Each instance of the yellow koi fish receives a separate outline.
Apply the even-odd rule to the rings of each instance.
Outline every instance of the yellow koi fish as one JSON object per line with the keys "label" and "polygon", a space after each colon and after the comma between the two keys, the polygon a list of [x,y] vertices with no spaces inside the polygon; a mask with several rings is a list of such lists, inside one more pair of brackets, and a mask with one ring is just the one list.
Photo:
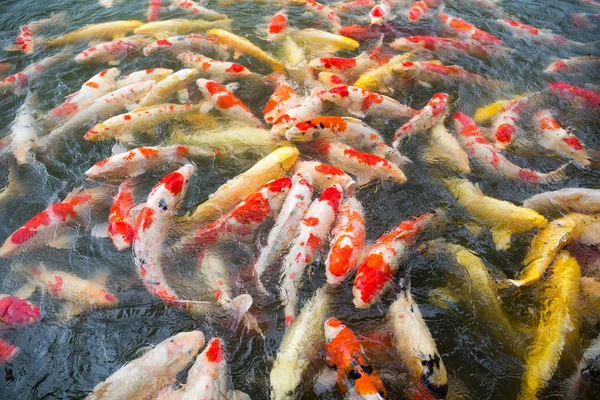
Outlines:
{"label": "yellow koi fish", "polygon": [[134,34],[153,35],[158,38],[165,38],[170,36],[187,34],[201,32],[216,28],[229,28],[231,24],[231,19],[222,19],[214,21],[209,21],[197,19],[173,19],[169,20],[165,20],[152,22],[141,25],[134,30]]}
{"label": "yellow koi fish", "polygon": [[311,47],[314,51],[318,51],[319,54],[324,53],[333,53],[342,50],[354,50],[359,46],[359,42],[353,39],[343,36],[315,29],[290,29],[289,34],[296,42],[301,42],[306,46]]}
{"label": "yellow koi fish", "polygon": [[128,33],[144,24],[142,22],[135,20],[130,20],[128,21],[114,21],[105,23],[93,24],[89,25],[63,35],[47,40],[46,45],[53,47],[69,45],[81,41],[87,41],[91,40],[98,41],[102,40],[102,41],[122,38]]}
{"label": "yellow koi fish", "polygon": [[523,95],[519,95],[509,100],[500,100],[486,106],[478,108],[474,116],[475,123],[481,124],[489,121],[505,109],[505,106],[514,101],[525,97],[527,97]]}
{"label": "yellow koi fish", "polygon": [[385,64],[361,75],[354,84],[354,86],[361,88],[379,92],[382,93],[388,93],[392,92],[393,82],[398,79],[394,72],[394,67],[399,64],[410,59],[413,53],[406,53],[394,57]]}

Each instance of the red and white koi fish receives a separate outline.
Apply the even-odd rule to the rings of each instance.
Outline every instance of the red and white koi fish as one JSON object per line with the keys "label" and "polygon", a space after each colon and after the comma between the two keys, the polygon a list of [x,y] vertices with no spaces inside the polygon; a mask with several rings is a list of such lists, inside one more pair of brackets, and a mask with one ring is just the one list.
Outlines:
{"label": "red and white koi fish", "polygon": [[178,170],[167,175],[154,187],[149,195],[145,205],[138,216],[134,232],[133,248],[134,252],[134,260],[140,277],[150,292],[170,305],[179,305],[177,296],[166,280],[160,260],[163,244],[171,222],[179,204],[187,191],[191,177],[195,171],[195,167],[191,164],[186,164]]}
{"label": "red and white koi fish", "polygon": [[331,116],[323,116],[300,122],[286,131],[286,139],[295,142],[302,142],[316,140],[335,141],[340,140],[351,145],[370,151],[377,155],[383,157],[396,164],[403,164],[408,160],[395,149],[387,145],[379,133],[374,129],[370,127],[360,120],[355,118]]}
{"label": "red and white koi fish", "polygon": [[197,17],[212,19],[224,19],[228,18],[227,15],[218,12],[202,6],[197,2],[189,0],[171,0],[171,5],[168,9],[183,9],[186,13],[191,14]]}
{"label": "red and white koi fish", "polygon": [[570,16],[569,20],[575,27],[580,28],[592,28],[600,24],[600,14],[582,13],[575,13]]}
{"label": "red and white koi fish", "polygon": [[287,15],[284,9],[283,9],[274,14],[269,23],[267,29],[267,38],[272,41],[280,38],[282,33],[284,32],[288,25],[288,20]]}
{"label": "red and white koi fish", "polygon": [[537,141],[544,148],[554,152],[561,157],[569,160],[573,160],[585,168],[589,166],[591,162],[589,158],[589,155],[584,146],[578,138],[562,128],[558,122],[554,119],[550,110],[542,110],[533,115],[533,122],[537,128],[539,137]]}
{"label": "red and white koi fish", "polygon": [[335,371],[338,386],[345,399],[383,400],[387,394],[378,372],[367,358],[361,344],[352,331],[345,325],[335,318],[331,318],[326,321],[324,328],[325,338],[325,359],[327,366]]}
{"label": "red and white koi fish", "polygon": [[203,148],[192,146],[175,145],[163,147],[140,147],[109,157],[98,162],[84,173],[86,176],[92,179],[105,178],[111,178],[134,177],[153,170],[175,163],[180,164],[197,157],[213,157],[214,153]]}
{"label": "red and white koi fish", "polygon": [[545,29],[539,29],[529,25],[512,20],[504,19],[498,19],[497,21],[500,26],[503,27],[512,33],[513,37],[518,38],[527,38],[537,43],[551,45],[569,46],[572,48],[578,48],[584,50],[591,50],[595,48],[596,43],[582,43],[569,40],[557,35],[553,34],[552,31]]}
{"label": "red and white koi fish", "polygon": [[26,300],[14,295],[0,294],[0,327],[5,326],[17,328],[33,324],[40,319],[41,315],[39,307],[32,303]]}
{"label": "red and white koi fish", "polygon": [[347,110],[351,113],[361,118],[368,114],[369,115],[379,116],[393,118],[404,118],[416,116],[417,111],[389,97],[381,95],[372,91],[352,86],[339,86],[330,89],[320,94],[320,97],[324,100],[329,101]]}
{"label": "red and white koi fish", "polygon": [[0,365],[8,363],[11,363],[19,352],[20,348],[0,338]]}
{"label": "red and white koi fish", "polygon": [[419,112],[419,113],[408,122],[402,126],[395,132],[393,140],[393,145],[396,149],[402,140],[414,134],[427,130],[441,122],[445,119],[448,106],[448,94],[444,93],[436,93],[430,100]]}
{"label": "red and white koi fish", "polygon": [[358,56],[353,58],[329,57],[318,58],[310,61],[309,66],[318,71],[325,71],[334,73],[346,77],[350,77],[357,76],[370,69],[380,66],[375,57],[370,57],[367,53],[363,53]]}
{"label": "red and white koi fish", "polygon": [[29,93],[18,111],[13,124],[11,128],[11,132],[9,138],[11,151],[19,165],[28,165],[34,160],[34,156],[33,152],[36,146],[38,135],[36,125],[36,107],[38,103],[37,95],[33,93]]}
{"label": "red and white koi fish", "polygon": [[366,231],[363,208],[359,201],[353,197],[348,197],[341,205],[338,218],[333,229],[333,235],[329,252],[325,262],[327,283],[331,285],[339,285],[349,276],[354,272],[357,267],[360,255],[365,244]]}
{"label": "red and white koi fish", "polygon": [[21,71],[1,80],[0,81],[0,95],[11,93],[18,95],[24,94],[24,88],[31,86],[36,80],[46,69],[55,64],[63,61],[71,57],[67,52],[61,52],[51,56],[47,57],[36,63],[31,64]]}
{"label": "red and white koi fish", "polygon": [[339,31],[339,34],[357,41],[370,40],[377,39],[381,37],[384,30],[387,25],[368,25],[364,26],[358,25],[350,25],[342,27]]}
{"label": "red and white koi fish", "polygon": [[414,3],[411,7],[408,12],[408,21],[414,22],[419,20],[426,14],[427,14],[430,9],[436,7],[440,5],[442,1],[440,0],[421,0]]}
{"label": "red and white koi fish", "polygon": [[30,22],[20,27],[19,32],[15,40],[15,44],[5,47],[4,51],[19,51],[25,54],[30,54],[34,51],[36,40],[35,36],[39,29],[45,26],[52,25],[65,25],[64,22],[65,13],[63,12],[46,19]]}
{"label": "red and white koi fish", "polygon": [[232,119],[240,121],[256,127],[262,127],[263,125],[259,119],[253,115],[249,108],[238,98],[234,94],[218,83],[214,81],[203,79],[198,79],[196,82],[205,99],[214,107],[219,111]]}
{"label": "red and white koi fish", "polygon": [[454,35],[464,39],[471,40],[484,44],[493,45],[502,45],[502,41],[495,36],[488,33],[461,19],[440,12],[438,16],[441,22],[445,25],[446,29]]}
{"label": "red and white koi fish", "polygon": [[459,57],[465,54],[482,59],[488,59],[505,57],[513,52],[507,48],[496,45],[486,45],[471,41],[463,41],[455,39],[443,38],[435,36],[412,36],[397,39],[389,45],[393,48],[404,51],[415,51],[426,50],[435,54],[455,57]]}
{"label": "red and white koi fish", "polygon": [[562,82],[552,82],[546,84],[552,93],[557,96],[570,102],[571,106],[578,109],[595,109],[600,108],[600,94],[575,86]]}
{"label": "red and white koi fish", "polygon": [[336,74],[328,72],[320,72],[318,75],[318,81],[324,85],[326,89],[342,85],[347,85],[347,83],[343,78]]}
{"label": "red and white koi fish", "polygon": [[385,22],[391,19],[392,15],[391,14],[391,8],[392,4],[391,4],[390,0],[381,0],[369,11],[370,25],[381,25]]}
{"label": "red and white koi fish", "polygon": [[130,361],[102,382],[95,386],[93,390],[85,399],[90,400],[113,399],[131,400],[143,398],[155,398],[162,389],[175,383],[177,375],[185,369],[205,344],[204,334],[200,331],[191,331],[189,332],[182,332],[166,339],[140,357]]}
{"label": "red and white koi fish", "polygon": [[434,214],[424,214],[422,216],[401,222],[394,230],[383,235],[369,248],[367,254],[358,268],[353,287],[354,301],[355,306],[359,308],[368,308],[377,302],[382,294],[391,283],[399,266],[401,258],[409,246],[415,243],[416,239],[423,229],[430,225],[434,219]]}
{"label": "red and white koi fish", "polygon": [[126,86],[136,83],[147,81],[153,81],[157,83],[161,81],[173,73],[173,69],[157,68],[150,68],[144,70],[136,71],[127,75],[116,82],[116,88],[119,89]]}
{"label": "red and white koi fish", "polygon": [[239,238],[243,240],[254,237],[256,231],[265,220],[280,210],[293,182],[289,177],[283,177],[271,181],[262,186],[259,190],[245,198],[242,202],[231,211],[213,223],[209,224],[206,228],[196,231],[191,241],[192,246],[208,247],[218,242]]}
{"label": "red and white koi fish", "polygon": [[308,96],[303,99],[295,106],[287,110],[274,121],[271,130],[272,137],[280,138],[284,137],[286,131],[297,123],[304,120],[317,116],[321,111],[323,107],[323,100],[318,92],[309,96]]}
{"label": "red and white koi fish", "polygon": [[430,331],[425,322],[418,306],[408,290],[404,289],[390,306],[387,316],[388,322],[393,329],[394,341],[394,346],[398,352],[403,362],[410,369],[411,381],[410,387],[408,390],[410,398],[427,399],[445,399],[448,391],[447,372]]}
{"label": "red and white koi fish", "polygon": [[341,0],[333,4],[337,10],[346,12],[353,11],[365,8],[369,8],[370,9],[375,6],[375,0]]}
{"label": "red and white koi fish", "polygon": [[80,111],[95,100],[108,93],[116,87],[115,79],[119,76],[120,72],[117,68],[112,68],[102,71],[95,75],[84,83],[79,91],[67,96],[67,101],[49,112],[50,116],[57,119],[64,119]]}
{"label": "red and white koi fish", "polygon": [[148,6],[146,14],[148,23],[149,22],[157,21],[160,19],[160,15],[162,3],[162,0],[148,0]]}
{"label": "red and white koi fish", "polygon": [[573,57],[552,62],[544,71],[545,73],[575,75],[580,75],[586,71],[598,70],[600,67],[600,57],[594,56],[584,56],[580,57]]}
{"label": "red and white koi fish", "polygon": [[306,266],[311,263],[319,250],[323,245],[335,220],[343,194],[342,185],[336,184],[325,189],[319,198],[310,205],[298,229],[295,237],[290,245],[290,249],[282,263],[282,279],[281,294],[283,303],[285,307],[285,322],[287,328],[292,324],[296,315],[296,308],[298,288]]}
{"label": "red and white koi fish", "polygon": [[439,84],[450,82],[475,84],[482,85],[489,85],[498,81],[491,81],[479,75],[467,71],[461,67],[456,65],[444,65],[436,61],[426,61],[420,62],[406,61],[393,66],[393,71],[405,79],[411,81],[415,81],[424,85]]}
{"label": "red and white koi fish", "polygon": [[156,105],[166,103],[179,91],[192,85],[198,73],[198,69],[182,69],[169,75],[156,84],[140,101],[138,104],[141,107],[147,107]]}
{"label": "red and white koi fish", "polygon": [[117,64],[122,60],[131,55],[136,54],[141,54],[142,48],[150,42],[150,39],[144,36],[139,35],[135,35],[116,40],[102,43],[88,48],[82,52],[75,56],[75,61],[80,64],[102,63]]}
{"label": "red and white koi fish", "polygon": [[35,250],[48,244],[52,239],[57,230],[68,223],[84,220],[88,216],[91,209],[107,200],[110,189],[100,187],[82,190],[78,189],[73,191],[61,202],[50,205],[43,211],[32,218],[8,237],[3,245],[0,249],[0,258],[6,258],[29,251]]}
{"label": "red and white koi fish", "polygon": [[305,7],[310,11],[314,12],[321,17],[327,20],[333,27],[336,33],[341,27],[341,22],[335,11],[327,5],[320,3],[314,0],[305,0],[304,3]]}
{"label": "red and white koi fish", "polygon": [[119,251],[125,250],[131,246],[133,242],[135,221],[132,211],[135,205],[133,190],[133,182],[127,178],[121,184],[109,211],[108,222],[108,234],[115,248]]}
{"label": "red and white koi fish", "polygon": [[564,166],[554,171],[547,173],[541,173],[515,165],[503,156],[483,135],[471,118],[460,112],[454,113],[455,129],[459,142],[468,154],[476,160],[478,164],[488,172],[492,174],[500,175],[512,180],[517,180],[529,183],[545,183],[558,181],[565,178]]}
{"label": "red and white koi fish", "polygon": [[276,120],[288,110],[299,104],[300,100],[293,86],[292,86],[285,80],[285,76],[279,74],[268,77],[276,82],[275,89],[263,111],[264,119],[267,123],[272,123]]}
{"label": "red and white koi fish", "polygon": [[79,315],[93,308],[104,308],[117,306],[119,302],[117,298],[107,291],[105,286],[108,275],[100,275],[90,280],[86,280],[68,272],[53,270],[49,270],[42,264],[37,265],[24,268],[22,272],[26,273],[32,284],[38,287],[53,298],[66,302],[64,312],[64,318],[68,320],[72,317]]}
{"label": "red and white koi fish", "polygon": [[319,143],[315,144],[315,149],[329,162],[356,177],[356,185],[361,186],[365,185],[375,180],[388,180],[398,183],[406,183],[406,177],[401,169],[395,164],[378,155],[361,152],[347,145],[338,142],[328,143]]}
{"label": "red and white koi fish", "polygon": [[265,271],[277,258],[282,250],[288,247],[293,238],[297,227],[303,218],[311,201],[312,193],[312,175],[300,172],[296,172],[292,178],[289,192],[282,205],[281,210],[276,218],[275,223],[269,233],[265,246],[261,248],[260,253],[253,267],[257,277],[259,288],[264,292],[264,288],[260,279]]}
{"label": "red and white koi fish", "polygon": [[149,56],[158,52],[167,51],[177,54],[188,51],[196,51],[204,54],[208,53],[216,55],[219,58],[226,59],[228,56],[228,51],[223,47],[218,44],[214,38],[199,34],[187,34],[189,35],[174,36],[158,40],[149,44],[144,48],[143,52],[145,56]]}
{"label": "red and white koi fish", "polygon": [[258,78],[259,75],[249,70],[241,64],[231,62],[215,60],[205,56],[188,52],[180,54],[177,58],[187,67],[198,69],[199,75],[207,77],[217,82],[221,82],[231,80],[235,80],[243,78]]}
{"label": "red and white koi fish", "polygon": [[492,130],[495,141],[495,144],[498,149],[502,150],[508,147],[516,136],[521,136],[522,132],[518,125],[518,121],[520,116],[531,97],[532,96],[527,96],[524,98],[519,98],[511,101],[500,109],[502,110],[493,118],[491,132]]}
{"label": "red and white koi fish", "polygon": [[350,195],[353,193],[356,182],[341,169],[334,166],[316,161],[297,161],[294,166],[296,172],[300,173],[305,176],[311,176],[311,182],[316,190],[323,190],[328,187],[335,184],[340,184],[345,191]]}

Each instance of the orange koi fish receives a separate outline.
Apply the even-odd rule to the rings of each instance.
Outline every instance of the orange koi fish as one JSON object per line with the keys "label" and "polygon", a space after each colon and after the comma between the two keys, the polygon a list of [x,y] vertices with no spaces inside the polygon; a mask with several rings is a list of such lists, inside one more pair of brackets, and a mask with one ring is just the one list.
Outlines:
{"label": "orange koi fish", "polygon": [[502,41],[497,37],[486,32],[463,20],[441,12],[439,12],[438,17],[448,31],[457,36],[464,39],[471,40],[485,44],[492,45],[496,44],[501,46]]}
{"label": "orange koi fish", "polygon": [[263,126],[262,122],[254,116],[248,107],[243,102],[227,89],[218,83],[214,81],[203,79],[198,79],[196,82],[205,99],[210,102],[211,105],[224,114],[231,118],[259,128]]}
{"label": "orange koi fish", "polygon": [[448,95],[445,93],[436,93],[430,100],[419,112],[419,113],[408,122],[399,128],[395,133],[393,139],[393,145],[396,149],[403,139],[419,132],[425,131],[436,125],[444,120],[446,115],[448,104]]}
{"label": "orange koi fish", "polygon": [[121,184],[109,211],[108,224],[108,234],[115,248],[119,251],[129,248],[132,244],[134,235],[135,219],[131,211],[135,206],[133,193],[132,180],[126,179]]}
{"label": "orange koi fish", "polygon": [[544,29],[539,29],[529,25],[512,20],[504,19],[498,19],[497,21],[500,26],[510,31],[515,38],[527,38],[537,43],[562,46],[568,46],[575,49],[580,49],[585,51],[594,49],[596,45],[595,43],[582,43],[569,40],[554,34],[550,30]]}
{"label": "orange koi fish", "polygon": [[421,0],[414,3],[411,7],[408,12],[408,21],[414,22],[420,20],[430,9],[438,6],[441,4],[441,0]]}
{"label": "orange koi fish", "polygon": [[377,116],[393,118],[401,118],[412,117],[416,115],[417,111],[391,98],[366,89],[350,86],[338,86],[323,92],[319,96],[324,100],[329,101],[341,107],[346,109],[351,113],[361,118],[368,114]]}
{"label": "orange koi fish", "polygon": [[281,74],[277,74],[268,77],[268,79],[274,80],[276,83],[275,89],[263,111],[264,118],[267,123],[272,123],[278,119],[288,110],[299,104],[300,100],[293,87],[285,80],[285,76]]}

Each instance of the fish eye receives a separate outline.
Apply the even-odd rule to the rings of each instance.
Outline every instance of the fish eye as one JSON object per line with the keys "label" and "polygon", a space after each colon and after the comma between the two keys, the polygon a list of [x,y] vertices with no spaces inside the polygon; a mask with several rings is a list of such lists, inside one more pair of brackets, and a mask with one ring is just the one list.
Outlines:
{"label": "fish eye", "polygon": [[362,368],[364,372],[368,374],[368,375],[372,374],[373,370],[373,366],[369,365],[361,365]]}
{"label": "fish eye", "polygon": [[354,370],[351,370],[348,374],[348,378],[352,380],[356,380],[360,378],[361,376],[362,375],[358,372]]}
{"label": "fish eye", "polygon": [[385,397],[385,393],[383,391],[379,391],[378,393],[381,397]]}
{"label": "fish eye", "polygon": [[174,343],[174,339],[170,339],[170,342],[173,343]]}
{"label": "fish eye", "polygon": [[336,371],[337,371],[338,367],[337,369],[337,365],[333,364],[335,365],[327,365],[329,369]]}

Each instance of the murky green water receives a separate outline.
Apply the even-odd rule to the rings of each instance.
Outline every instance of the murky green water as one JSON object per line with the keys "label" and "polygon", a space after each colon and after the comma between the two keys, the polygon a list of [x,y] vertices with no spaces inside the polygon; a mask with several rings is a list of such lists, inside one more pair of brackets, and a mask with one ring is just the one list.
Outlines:
{"label": "murky green water", "polygon": [[[26,328],[6,330],[1,336],[23,349],[12,364],[1,366],[0,399],[53,399],[82,398],[99,382],[140,354],[140,350],[183,330],[201,329],[208,337],[224,337],[235,388],[247,392],[254,399],[268,399],[268,375],[283,333],[283,315],[277,303],[258,306],[257,317],[268,326],[265,339],[230,332],[219,324],[201,318],[195,319],[152,298],[138,279],[130,252],[116,252],[108,239],[91,238],[82,226],[75,249],[69,251],[47,248],[19,257],[18,261],[43,261],[51,268],[69,271],[86,278],[108,270],[110,290],[120,298],[119,308],[93,310],[64,324],[57,322],[58,305],[47,296],[34,295],[33,301],[40,306],[43,316],[39,322]],[[519,391],[523,362],[508,353],[481,322],[465,309],[445,310],[427,303],[429,290],[445,285],[445,273],[452,266],[447,258],[431,259],[414,252],[397,277],[410,274],[412,289],[445,362],[453,396],[468,399],[514,399]],[[469,217],[428,173],[427,165],[419,159],[421,141],[414,140],[405,147],[405,154],[416,162],[405,170],[409,182],[401,186],[388,182],[359,190],[357,196],[365,206],[368,234],[371,241],[403,220],[438,207],[449,207],[448,223],[440,235],[475,250],[493,271],[501,271],[511,278],[518,272],[532,234],[519,237],[508,252],[496,252],[488,233],[474,238],[462,225]],[[58,155],[19,171],[19,176],[31,190],[25,197],[3,204],[0,210],[0,237],[2,241],[31,217],[85,182],[83,173],[94,163],[110,155],[113,142],[90,143],[71,138]],[[553,57],[568,57],[574,54],[516,40],[498,29],[493,16],[465,1],[448,1],[447,10],[502,38],[507,46],[517,50],[513,57],[503,62],[486,62],[467,57],[449,60],[467,69],[511,84],[502,97],[542,89],[546,80],[541,72]],[[71,30],[87,24],[122,19],[145,19],[146,1],[123,0],[108,10],[100,8],[95,0],[0,0],[0,46],[12,42],[20,25],[66,10]],[[600,39],[599,31],[576,29],[569,24],[567,16],[574,12],[591,11],[576,2],[507,0],[500,4],[506,12],[524,23],[552,29],[556,33],[576,41],[589,42]],[[41,108],[47,110],[62,102],[64,96],[77,90],[85,80],[102,69],[103,65],[86,66],[68,62],[51,67],[34,86],[42,101]],[[549,187],[527,186],[499,179],[491,179],[476,169],[469,179],[480,183],[485,194],[517,202],[541,191],[565,187],[600,187],[600,173],[578,170],[566,181]],[[185,201],[184,211],[205,200],[223,182],[251,166],[257,158],[250,157],[216,163],[202,162]],[[370,336],[385,328],[382,318],[394,294],[391,293],[370,310],[359,311],[352,306],[351,287],[347,281],[331,312],[361,335]],[[266,21],[279,7],[246,4],[219,10],[233,18],[233,31],[276,53],[275,46],[261,39]],[[476,108],[495,100],[498,94],[468,86],[447,88],[455,109],[471,115]],[[380,368],[392,398],[403,398],[404,370],[388,353],[374,357],[375,365]],[[600,148],[597,120],[575,112],[566,121],[591,149]],[[269,86],[244,83],[236,93],[259,116],[271,92]],[[159,67],[180,68],[173,56],[157,56],[127,60],[119,66],[123,75],[144,68]],[[6,136],[22,97],[0,96],[0,136]],[[395,97],[414,108],[420,108],[439,88],[413,87]],[[302,291],[301,303],[326,281],[321,261],[310,266]],[[557,372],[542,397],[548,399],[565,398],[570,370],[564,367]],[[398,34],[431,34],[440,30],[436,19],[410,25],[400,17],[396,20]],[[11,271],[11,261],[0,260],[0,293],[9,293],[23,284],[22,278]],[[535,304],[528,295],[505,294],[507,310],[527,322],[528,306]],[[15,64],[15,72],[49,54],[40,50],[31,56],[2,53],[1,58]],[[302,7],[289,7],[293,25],[318,27],[313,16],[305,13]],[[251,261],[253,248],[232,251],[230,268],[233,273]],[[397,127],[393,121],[366,119],[389,138]],[[173,285],[177,288],[177,275],[192,274],[193,264],[173,265]],[[270,72],[250,58],[239,59],[251,69],[265,74]],[[528,160],[533,169],[558,165],[546,160]],[[6,160],[0,170],[0,182],[7,181]],[[160,172],[147,178],[148,188],[160,178]],[[349,16],[343,24],[360,23],[360,16]],[[583,331],[582,343],[594,335],[589,329]],[[590,77],[570,81],[575,84],[590,83]],[[52,27],[48,33],[62,33],[66,28]],[[315,398],[310,388],[301,398]],[[576,362],[575,356],[567,354],[563,358]],[[316,363],[312,369],[316,373],[322,366]]]}

